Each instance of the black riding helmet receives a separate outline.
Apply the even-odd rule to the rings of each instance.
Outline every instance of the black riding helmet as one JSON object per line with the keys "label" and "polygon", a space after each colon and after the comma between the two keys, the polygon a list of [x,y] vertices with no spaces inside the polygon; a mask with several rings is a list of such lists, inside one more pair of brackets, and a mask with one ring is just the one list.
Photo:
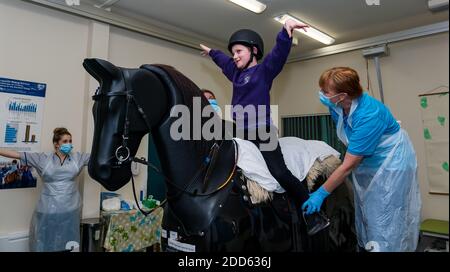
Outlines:
{"label": "black riding helmet", "polygon": [[232,46],[236,44],[240,44],[251,47],[250,48],[253,56],[253,52],[252,48],[253,46],[257,48],[257,53],[255,56],[257,60],[259,60],[263,57],[264,53],[264,44],[262,39],[260,35],[254,31],[253,31],[249,29],[241,29],[232,34],[229,40],[228,47],[229,52],[232,53]]}

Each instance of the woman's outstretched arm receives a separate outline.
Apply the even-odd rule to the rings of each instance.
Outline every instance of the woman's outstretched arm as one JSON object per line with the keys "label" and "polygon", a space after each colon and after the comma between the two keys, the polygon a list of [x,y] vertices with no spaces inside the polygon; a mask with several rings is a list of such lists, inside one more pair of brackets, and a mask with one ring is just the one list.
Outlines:
{"label": "woman's outstretched arm", "polygon": [[9,150],[2,148],[0,148],[0,156],[2,156],[14,159],[20,159],[20,155],[19,152],[13,150]]}

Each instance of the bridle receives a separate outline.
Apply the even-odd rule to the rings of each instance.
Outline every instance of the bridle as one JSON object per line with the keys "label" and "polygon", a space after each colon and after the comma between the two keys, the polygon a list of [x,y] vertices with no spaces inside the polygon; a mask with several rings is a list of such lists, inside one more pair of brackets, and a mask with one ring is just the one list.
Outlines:
{"label": "bridle", "polygon": [[[146,165],[162,176],[167,183],[179,190],[180,191],[173,196],[169,196],[156,207],[148,211],[142,210],[137,200],[133,174],[131,177],[132,181],[133,193],[136,204],[139,210],[146,216],[152,212],[157,208],[164,205],[167,201],[169,199],[177,198],[180,194],[185,193],[194,196],[209,196],[223,189],[232,179],[236,171],[238,156],[237,145],[233,139],[233,143],[235,152],[235,160],[233,168],[226,180],[224,182],[211,192],[205,193],[205,190],[208,184],[210,175],[214,165],[221,146],[223,141],[219,145],[215,142],[199,168],[190,180],[186,184],[183,188],[172,181],[156,166],[144,158],[131,157],[131,153],[128,147],[130,121],[129,116],[129,110],[132,104],[134,104],[147,126],[149,134],[152,127],[145,112],[135,98],[134,93],[129,80],[130,76],[128,71],[120,69],[125,85],[125,90],[123,91],[105,94],[99,92],[100,88],[99,87],[93,97],[93,100],[97,101],[104,96],[110,97],[117,96],[125,96],[126,98],[125,119],[123,132],[121,138],[122,138],[122,142],[120,146],[116,148],[113,158],[117,159],[116,165],[120,167],[123,163],[132,162],[140,163]],[[200,176],[206,168],[206,175],[203,181],[203,188],[202,193],[197,193],[197,191],[191,192],[187,190]]]}

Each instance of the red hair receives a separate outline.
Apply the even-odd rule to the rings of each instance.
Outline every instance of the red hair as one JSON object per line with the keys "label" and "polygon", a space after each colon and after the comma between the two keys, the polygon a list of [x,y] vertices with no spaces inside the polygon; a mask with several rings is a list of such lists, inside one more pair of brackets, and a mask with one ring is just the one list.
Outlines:
{"label": "red hair", "polygon": [[323,72],[319,80],[319,85],[321,89],[326,89],[331,88],[338,93],[346,93],[352,98],[356,98],[362,95],[363,91],[358,74],[354,69],[347,67],[334,67]]}

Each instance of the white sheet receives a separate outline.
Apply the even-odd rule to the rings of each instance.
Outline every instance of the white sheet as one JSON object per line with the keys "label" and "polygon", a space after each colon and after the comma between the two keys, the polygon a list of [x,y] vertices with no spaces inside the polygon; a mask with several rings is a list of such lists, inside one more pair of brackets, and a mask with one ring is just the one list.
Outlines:
{"label": "white sheet", "polygon": [[[340,153],[322,141],[309,140],[305,140],[295,137],[281,137],[279,142],[287,167],[292,173],[296,177],[301,181],[307,176],[309,170],[317,158],[321,161],[331,155],[333,155],[339,158]],[[238,145],[239,154],[237,166],[241,168],[246,177],[256,182],[265,189],[270,192],[283,193],[285,191],[270,173],[260,151],[252,142],[236,138],[234,139]]]}

